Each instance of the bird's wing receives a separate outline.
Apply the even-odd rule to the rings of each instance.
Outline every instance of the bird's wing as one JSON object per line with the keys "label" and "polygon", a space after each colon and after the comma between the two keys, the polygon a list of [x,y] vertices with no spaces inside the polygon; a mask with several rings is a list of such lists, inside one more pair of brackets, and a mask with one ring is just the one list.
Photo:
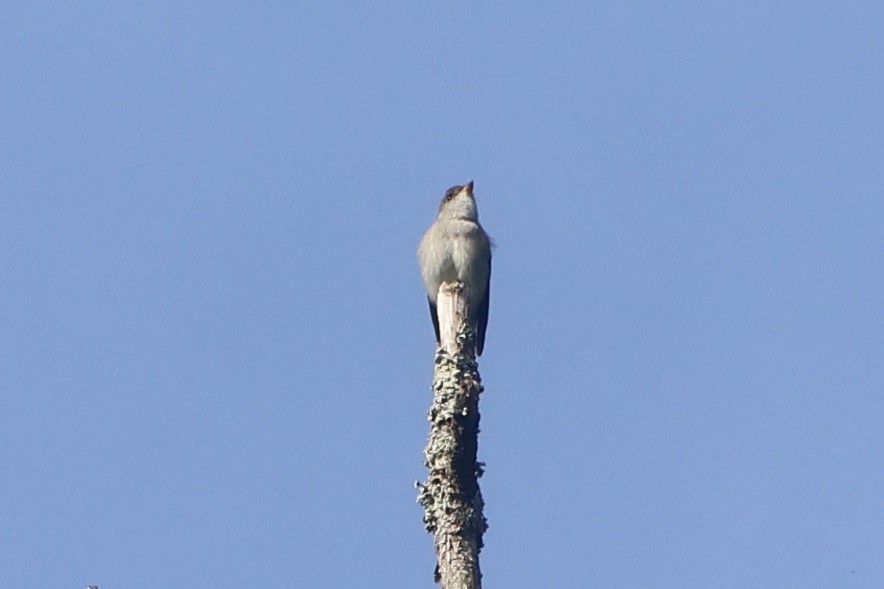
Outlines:
{"label": "bird's wing", "polygon": [[484,346],[487,323],[488,323],[490,295],[491,258],[489,253],[488,260],[488,269],[483,298],[478,307],[477,312],[477,355],[481,356]]}
{"label": "bird's wing", "polygon": [[431,318],[435,332],[437,346],[440,342],[440,330],[438,317],[437,312],[437,306],[429,297],[427,297]]}

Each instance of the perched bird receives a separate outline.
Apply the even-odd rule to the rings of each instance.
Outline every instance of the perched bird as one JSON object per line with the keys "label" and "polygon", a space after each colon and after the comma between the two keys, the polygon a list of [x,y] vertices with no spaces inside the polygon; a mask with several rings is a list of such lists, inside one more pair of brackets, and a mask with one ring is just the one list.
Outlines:
{"label": "perched bird", "polygon": [[489,307],[491,263],[491,241],[478,221],[478,213],[473,194],[473,181],[463,185],[453,186],[445,194],[439,207],[437,218],[424,235],[417,250],[421,272],[428,299],[431,317],[435,331],[437,345],[441,338],[436,306],[439,287],[444,282],[463,282],[469,289],[469,320],[476,333],[476,353],[481,356],[484,346]]}

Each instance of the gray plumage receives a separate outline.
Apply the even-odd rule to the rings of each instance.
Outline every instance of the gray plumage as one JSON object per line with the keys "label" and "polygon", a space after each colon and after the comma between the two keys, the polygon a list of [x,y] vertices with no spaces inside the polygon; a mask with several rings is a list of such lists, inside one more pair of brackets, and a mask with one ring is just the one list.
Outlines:
{"label": "gray plumage", "polygon": [[450,188],[443,197],[436,220],[429,228],[420,242],[418,254],[422,277],[427,294],[431,316],[438,345],[440,336],[436,304],[439,288],[443,282],[462,282],[469,287],[469,319],[476,331],[476,353],[481,356],[484,346],[489,307],[491,263],[491,241],[478,221],[478,213],[473,194],[473,181],[467,184]]}

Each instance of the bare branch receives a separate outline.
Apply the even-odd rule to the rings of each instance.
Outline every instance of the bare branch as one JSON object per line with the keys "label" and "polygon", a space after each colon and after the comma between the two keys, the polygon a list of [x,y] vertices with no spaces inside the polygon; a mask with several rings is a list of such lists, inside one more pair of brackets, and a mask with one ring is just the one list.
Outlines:
{"label": "bare branch", "polygon": [[425,464],[429,470],[427,482],[418,485],[420,503],[424,509],[424,521],[427,531],[433,534],[437,561],[435,579],[443,589],[481,589],[481,575],[478,558],[487,524],[483,514],[483,502],[478,482],[483,466],[477,462],[479,419],[478,402],[482,387],[475,356],[475,334],[467,319],[468,291],[461,283],[442,283],[437,303],[441,344],[436,354],[433,386],[434,400],[428,416],[431,426],[425,453]]}

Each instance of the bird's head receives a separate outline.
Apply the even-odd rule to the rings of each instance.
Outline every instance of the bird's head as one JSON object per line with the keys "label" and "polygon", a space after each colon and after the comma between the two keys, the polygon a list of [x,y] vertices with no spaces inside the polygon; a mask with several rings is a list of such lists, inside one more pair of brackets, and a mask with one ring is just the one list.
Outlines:
{"label": "bird's head", "polygon": [[440,204],[438,217],[448,219],[464,219],[474,221],[478,221],[478,213],[475,201],[473,195],[473,182],[471,181],[466,184],[451,187],[445,194]]}

